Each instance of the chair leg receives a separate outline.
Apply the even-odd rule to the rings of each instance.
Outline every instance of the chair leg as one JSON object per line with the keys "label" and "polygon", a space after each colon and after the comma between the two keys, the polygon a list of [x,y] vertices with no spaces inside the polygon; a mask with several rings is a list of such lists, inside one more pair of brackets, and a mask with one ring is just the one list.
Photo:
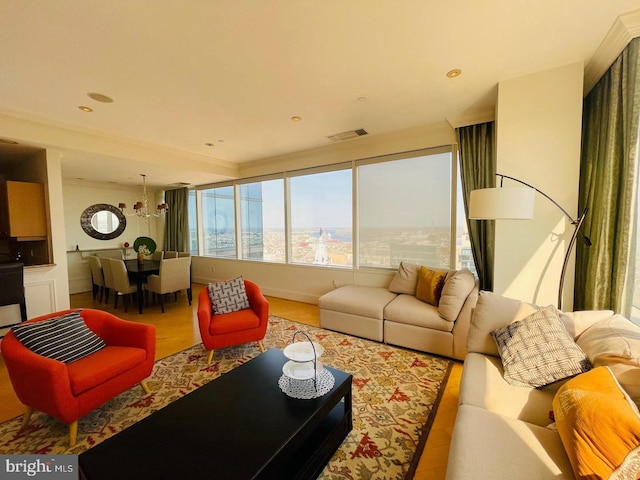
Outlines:
{"label": "chair leg", "polygon": [[33,412],[33,410],[32,408],[27,406],[26,409],[26,410],[23,416],[23,420],[21,428],[25,428],[28,423],[30,419]]}
{"label": "chair leg", "polygon": [[190,288],[187,289],[187,294],[189,305],[191,305],[192,301],[192,289]]}
{"label": "chair leg", "polygon": [[140,383],[141,387],[142,387],[146,394],[150,394],[151,392],[146,381],[147,380],[141,380]]}
{"label": "chair leg", "polygon": [[77,440],[78,426],[78,422],[77,420],[69,424],[69,446],[71,447],[75,446]]}
{"label": "chair leg", "polygon": [[105,295],[104,300],[105,304],[109,305],[109,297],[111,289],[106,287],[105,288]]}
{"label": "chair leg", "polygon": [[261,353],[263,353],[265,352],[265,348],[263,344],[262,340],[260,340],[257,342],[260,349]]}
{"label": "chair leg", "polygon": [[210,350],[209,353],[207,363],[210,364],[212,360],[214,354],[214,350]]}
{"label": "chair leg", "polygon": [[163,294],[159,294],[158,297],[159,297],[159,301],[161,308],[162,313],[165,313],[164,306],[164,296]]}
{"label": "chair leg", "polygon": [[114,309],[117,309],[118,305],[119,295],[120,297],[119,293],[114,290]]}

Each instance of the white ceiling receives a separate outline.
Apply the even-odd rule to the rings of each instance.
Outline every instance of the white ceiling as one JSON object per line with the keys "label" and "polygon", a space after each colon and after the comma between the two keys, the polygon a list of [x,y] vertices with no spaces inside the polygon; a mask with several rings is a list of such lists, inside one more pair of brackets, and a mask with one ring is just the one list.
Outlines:
{"label": "white ceiling", "polygon": [[[172,184],[179,181],[200,184],[219,178],[219,164],[245,162],[329,144],[328,135],[362,127],[372,135],[427,125],[494,106],[499,81],[576,62],[588,62],[619,15],[639,8],[638,0],[450,0],[445,2],[432,0],[109,0],[0,0],[0,114],[181,152],[200,160],[204,168],[182,169],[175,165],[156,165],[151,172],[147,163],[70,151],[63,156],[63,176],[104,179],[106,164],[114,181],[138,182],[138,173],[147,173],[150,184]],[[113,104],[98,103],[86,95],[94,91],[113,97]],[[445,74],[453,68],[462,68],[462,76],[450,80]],[[95,109],[91,114],[78,110],[80,104]],[[291,122],[291,116],[302,116],[302,122]]]}

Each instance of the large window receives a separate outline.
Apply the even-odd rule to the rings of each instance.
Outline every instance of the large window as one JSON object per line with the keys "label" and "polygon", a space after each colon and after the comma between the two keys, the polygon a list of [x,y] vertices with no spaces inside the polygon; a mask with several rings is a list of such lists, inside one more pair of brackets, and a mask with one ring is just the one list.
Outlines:
{"label": "large window", "polygon": [[[461,187],[455,166],[455,157],[451,148],[444,147],[373,159],[369,159],[240,181],[200,190],[200,219],[196,216],[196,191],[190,198],[189,204],[192,254],[199,250],[201,255],[258,261],[336,267],[395,269],[403,261],[445,268],[467,268],[474,271],[462,203]],[[197,231],[196,220],[200,220],[201,231]]]}
{"label": "large window", "polygon": [[202,247],[203,255],[208,256],[235,258],[236,254],[235,204],[234,199],[234,187],[231,185],[202,190],[201,193],[203,241]]}
{"label": "large window", "polygon": [[362,165],[358,167],[359,263],[359,267],[380,267],[395,268],[402,261],[437,267],[449,267],[451,263],[451,216],[452,154],[448,152],[439,154],[414,156],[395,160]]}
{"label": "large window", "polygon": [[272,180],[242,184],[239,186],[240,196],[242,255],[243,259],[282,263],[286,262],[285,221],[284,194],[284,183],[283,179]]}
{"label": "large window", "polygon": [[291,263],[351,267],[353,262],[352,245],[352,169],[341,170],[295,176],[290,179],[291,243]]}

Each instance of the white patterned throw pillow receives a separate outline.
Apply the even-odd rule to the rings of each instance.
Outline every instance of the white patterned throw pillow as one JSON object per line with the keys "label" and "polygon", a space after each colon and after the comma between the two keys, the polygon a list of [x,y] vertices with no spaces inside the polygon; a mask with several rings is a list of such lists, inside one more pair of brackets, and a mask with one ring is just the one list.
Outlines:
{"label": "white patterned throw pillow", "polygon": [[501,357],[504,369],[504,378],[510,385],[521,386],[540,387],[587,371],[592,367],[584,353],[564,327],[555,307],[549,306],[538,310],[522,320],[514,322],[491,332]]}
{"label": "white patterned throw pillow", "polygon": [[231,280],[211,283],[208,284],[209,295],[214,311],[220,314],[230,313],[241,310],[250,308],[250,306],[246,292],[243,277],[241,276]]}

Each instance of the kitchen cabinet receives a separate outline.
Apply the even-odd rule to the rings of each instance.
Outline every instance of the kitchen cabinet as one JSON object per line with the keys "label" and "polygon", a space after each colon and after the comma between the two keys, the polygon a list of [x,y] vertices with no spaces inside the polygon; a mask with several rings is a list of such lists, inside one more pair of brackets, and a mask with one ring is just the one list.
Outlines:
{"label": "kitchen cabinet", "polygon": [[12,181],[8,180],[0,185],[0,237],[10,237],[18,241],[47,240],[47,228],[44,185],[39,183]]}

